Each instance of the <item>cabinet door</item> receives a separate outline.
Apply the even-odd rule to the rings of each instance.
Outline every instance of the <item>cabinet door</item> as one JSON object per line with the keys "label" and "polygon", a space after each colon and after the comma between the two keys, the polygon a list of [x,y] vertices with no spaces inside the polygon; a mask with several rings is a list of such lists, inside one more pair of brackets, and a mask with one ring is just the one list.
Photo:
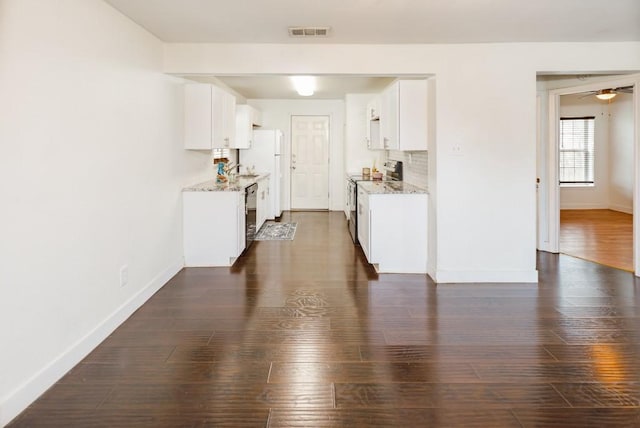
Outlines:
{"label": "cabinet door", "polygon": [[185,266],[230,266],[238,255],[238,238],[239,234],[238,213],[238,195],[243,192],[183,192],[183,235]]}
{"label": "cabinet door", "polygon": [[397,81],[384,90],[381,96],[381,103],[380,126],[381,132],[382,148],[386,150],[398,150],[399,146],[398,124],[399,114],[398,116],[399,104],[399,82]]}
{"label": "cabinet door", "polygon": [[234,142],[235,128],[235,97],[217,86],[211,86],[212,90],[212,147],[217,148],[231,148]]}
{"label": "cabinet door", "polygon": [[251,116],[251,124],[254,126],[258,126],[258,127],[262,126],[262,112],[259,110],[255,108],[250,106]]}
{"label": "cabinet door", "polygon": [[235,142],[234,147],[240,149],[247,149],[251,148],[253,141],[253,126],[251,117],[252,113],[250,106],[246,105],[240,105],[236,107],[236,117]]}
{"label": "cabinet door", "polygon": [[425,273],[427,266],[428,243],[427,228],[428,224],[427,211],[428,196],[424,194],[376,194],[370,196],[369,203],[370,221],[369,225],[370,237],[368,244],[368,262],[377,264],[377,272],[400,273]]}
{"label": "cabinet door", "polygon": [[381,97],[377,96],[367,104],[366,113],[366,133],[367,147],[372,150],[376,150],[383,149],[380,131],[380,113]]}
{"label": "cabinet door", "polygon": [[399,82],[399,115],[397,121],[399,128],[399,150],[412,151],[422,151],[427,150],[428,112],[428,85],[427,80],[403,80]]}
{"label": "cabinet door", "polygon": [[269,207],[268,198],[267,191],[268,193],[268,178],[266,179],[261,179],[258,183],[257,208],[257,213],[256,230],[259,230],[266,220],[268,215],[267,211]]}
{"label": "cabinet door", "polygon": [[236,101],[235,96],[229,93],[224,92],[224,101],[223,120],[225,132],[225,141],[228,141],[229,147],[235,148],[236,110]]}
{"label": "cabinet door", "polygon": [[184,145],[185,149],[207,150],[212,148],[212,98],[211,85],[205,84],[186,84],[184,87],[185,102],[184,111]]}
{"label": "cabinet door", "polygon": [[358,239],[365,255],[370,263],[374,263],[370,258],[369,244],[370,242],[370,220],[369,199],[369,195],[361,189],[358,189],[357,205],[358,203],[357,214]]}

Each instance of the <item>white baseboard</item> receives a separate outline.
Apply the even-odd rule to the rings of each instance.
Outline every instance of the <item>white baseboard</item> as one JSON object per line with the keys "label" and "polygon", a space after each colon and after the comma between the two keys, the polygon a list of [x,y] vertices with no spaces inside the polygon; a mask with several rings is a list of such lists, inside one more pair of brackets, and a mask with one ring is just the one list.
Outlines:
{"label": "white baseboard", "polygon": [[633,207],[629,206],[614,204],[609,205],[609,209],[620,212],[629,214],[633,214]]}
{"label": "white baseboard", "polygon": [[488,282],[505,283],[538,283],[538,270],[522,271],[448,271],[436,270],[434,281],[439,284],[446,283],[484,283]]}
{"label": "white baseboard", "polygon": [[589,203],[570,203],[561,205],[560,210],[579,210],[600,209],[609,209],[609,206],[607,204]]}
{"label": "white baseboard", "polygon": [[57,358],[37,372],[21,386],[0,400],[0,427],[4,426],[17,416],[42,394],[84,358],[174,276],[184,267],[183,259],[169,267],[155,277],[141,290],[130,298],[90,332],[79,340]]}

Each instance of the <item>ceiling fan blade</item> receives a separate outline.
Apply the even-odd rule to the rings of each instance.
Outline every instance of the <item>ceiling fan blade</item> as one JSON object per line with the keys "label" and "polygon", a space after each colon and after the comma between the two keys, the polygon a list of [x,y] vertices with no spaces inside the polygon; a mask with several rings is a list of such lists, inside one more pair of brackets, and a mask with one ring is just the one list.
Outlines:
{"label": "ceiling fan blade", "polygon": [[614,92],[629,93],[633,93],[633,86],[626,86],[624,87],[620,87],[613,89]]}

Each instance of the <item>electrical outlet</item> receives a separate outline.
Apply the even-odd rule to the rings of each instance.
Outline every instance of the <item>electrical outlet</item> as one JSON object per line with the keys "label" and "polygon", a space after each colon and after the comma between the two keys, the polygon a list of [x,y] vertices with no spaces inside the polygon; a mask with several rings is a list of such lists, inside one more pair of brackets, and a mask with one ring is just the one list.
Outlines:
{"label": "electrical outlet", "polygon": [[128,265],[123,265],[120,269],[120,286],[123,287],[127,285],[129,280],[128,269]]}
{"label": "electrical outlet", "polygon": [[462,155],[463,153],[463,151],[461,145],[455,144],[457,145],[453,145],[451,149],[451,153],[454,155]]}

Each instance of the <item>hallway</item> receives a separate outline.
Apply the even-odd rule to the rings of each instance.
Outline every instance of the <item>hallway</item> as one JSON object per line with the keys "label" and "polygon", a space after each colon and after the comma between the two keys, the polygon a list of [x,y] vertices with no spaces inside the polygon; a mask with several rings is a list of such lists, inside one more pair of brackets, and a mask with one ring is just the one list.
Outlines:
{"label": "hallway", "polygon": [[342,212],[286,212],[282,220],[299,222],[294,241],[259,241],[231,268],[187,268],[177,275],[83,361],[16,419],[10,427],[221,427],[418,427],[534,427],[637,426],[640,422],[640,317],[638,285],[632,274],[568,256],[538,253],[540,284],[435,284],[423,275],[377,275],[351,241]]}

